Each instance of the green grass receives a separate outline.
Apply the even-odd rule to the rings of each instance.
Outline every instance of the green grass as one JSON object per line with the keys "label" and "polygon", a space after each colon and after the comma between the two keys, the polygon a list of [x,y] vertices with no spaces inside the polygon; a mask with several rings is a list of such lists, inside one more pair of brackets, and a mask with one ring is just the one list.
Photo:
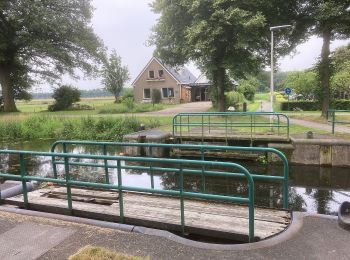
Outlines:
{"label": "green grass", "polygon": [[[106,114],[114,114],[137,113],[141,113],[154,111],[158,111],[176,105],[162,104],[139,104],[135,103],[132,109],[128,108],[125,104],[114,104],[114,97],[105,97],[101,98],[85,98],[76,104],[91,106],[94,110],[71,110],[51,112],[47,111],[49,105],[53,104],[54,100],[52,99],[42,99],[32,100],[28,102],[24,101],[20,101],[16,102],[17,107],[20,112],[29,115],[33,115],[39,113],[42,115],[69,115],[76,116],[80,115],[85,116],[91,115]],[[11,115],[15,115],[12,112]],[[0,114],[0,118],[3,114]]]}
{"label": "green grass", "polygon": [[171,105],[157,104],[134,104],[134,107],[130,108],[128,107],[124,104],[115,104],[107,106],[101,108],[98,112],[100,114],[112,114],[131,113],[141,113],[154,111],[158,111],[170,106]]}
{"label": "green grass", "polygon": [[134,132],[139,131],[140,124],[144,124],[147,129],[161,126],[163,124],[171,122],[170,120],[159,120],[158,118],[126,117],[90,117],[68,118],[41,116],[33,116],[20,120],[0,121],[0,140],[21,140],[50,139],[70,139],[93,140],[97,140],[122,141],[123,135]]}
{"label": "green grass", "polygon": [[261,103],[256,101],[254,102],[252,102],[248,104],[248,112],[259,112],[261,107]]}
{"label": "green grass", "polygon": [[256,93],[254,98],[257,102],[258,100],[269,101],[270,99],[270,93]]}
{"label": "green grass", "polygon": [[[27,113],[46,112],[48,108],[48,106],[54,103],[54,99],[35,99],[28,102],[26,101],[17,101],[16,103],[18,110],[22,112]],[[114,98],[112,97],[105,97],[101,98],[83,98],[78,104],[84,105],[88,105],[94,108],[95,110],[77,111],[80,112],[85,112],[85,114],[96,114],[96,110],[97,110],[103,107],[114,104]],[[76,111],[65,111],[71,113],[78,112]]]}

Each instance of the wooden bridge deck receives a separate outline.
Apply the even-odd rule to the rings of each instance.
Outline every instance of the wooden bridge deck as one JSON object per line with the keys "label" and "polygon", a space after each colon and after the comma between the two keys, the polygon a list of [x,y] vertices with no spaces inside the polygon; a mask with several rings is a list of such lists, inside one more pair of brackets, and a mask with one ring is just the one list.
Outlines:
{"label": "wooden bridge deck", "polygon": [[[231,239],[239,241],[248,241],[248,207],[227,203],[187,199],[185,201],[185,218],[186,232],[191,234],[204,235],[209,237]],[[129,192],[123,194],[124,204],[125,223],[127,224],[143,226],[174,231],[181,231],[180,218],[180,202],[179,198],[165,196],[140,193],[133,193]],[[119,220],[119,213],[118,192],[72,188],[73,207],[74,215],[79,216],[118,222]],[[66,195],[66,187],[47,187],[28,193],[29,205],[30,209],[63,214],[68,214]],[[255,235],[257,240],[264,239],[277,234],[286,229],[291,220],[290,213],[286,211],[271,209],[255,208]],[[5,203],[23,207],[23,195],[18,196],[6,199]]]}

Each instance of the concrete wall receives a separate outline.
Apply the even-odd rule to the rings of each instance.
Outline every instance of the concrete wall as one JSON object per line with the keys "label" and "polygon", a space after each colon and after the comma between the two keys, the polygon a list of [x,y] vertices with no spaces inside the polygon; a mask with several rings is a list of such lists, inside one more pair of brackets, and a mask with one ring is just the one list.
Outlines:
{"label": "concrete wall", "polygon": [[[269,147],[272,147],[284,152],[288,159],[291,164],[310,165],[330,166],[343,167],[350,167],[350,141],[335,141],[331,140],[315,139],[300,139],[298,140],[293,140],[291,144],[269,144]],[[272,155],[269,156],[269,161],[273,162],[277,162],[279,159]]]}

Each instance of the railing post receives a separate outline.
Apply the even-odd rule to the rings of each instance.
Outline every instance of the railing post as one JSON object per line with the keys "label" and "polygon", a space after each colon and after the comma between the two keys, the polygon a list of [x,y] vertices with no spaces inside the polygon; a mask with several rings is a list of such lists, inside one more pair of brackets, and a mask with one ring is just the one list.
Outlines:
{"label": "railing post", "polygon": [[188,130],[187,128],[188,131],[188,135],[190,132],[190,125],[189,114],[187,117],[187,124],[188,128],[187,126]]}
{"label": "railing post", "polygon": [[249,243],[254,242],[254,229],[255,231],[254,222],[254,203],[255,205],[254,196],[254,184],[253,180],[252,180],[248,182],[249,187]]}
{"label": "railing post", "polygon": [[180,115],[180,137],[182,140],[182,115]]}
{"label": "railing post", "polygon": [[123,197],[122,180],[121,163],[121,161],[119,160],[117,160],[117,164],[118,178],[118,184],[119,202],[120,218],[120,222],[123,223],[124,223],[124,212]]}
{"label": "railing post", "polygon": [[69,163],[69,159],[66,155],[64,158],[65,176],[66,183],[67,193],[68,209],[70,214],[72,215],[73,213],[72,201],[72,197],[70,181]]}
{"label": "railing post", "polygon": [[288,201],[289,192],[288,185],[289,167],[288,162],[287,160],[283,162],[284,164],[284,172],[283,189],[283,207],[284,209],[288,209],[289,205],[289,199]]}
{"label": "railing post", "polygon": [[[53,174],[55,179],[59,178],[58,177],[57,171],[56,158],[55,156],[52,156],[52,160]],[[51,152],[55,152],[52,150],[54,150],[52,147]]]}
{"label": "railing post", "polygon": [[[151,177],[151,188],[154,189],[154,176],[152,168],[152,164],[150,161],[150,169],[149,169]],[[149,149],[149,157],[152,157],[152,147],[150,144]]]}
{"label": "railing post", "polygon": [[27,184],[25,178],[24,180],[25,174],[25,159],[23,154],[21,154],[19,155],[20,159],[20,174],[22,178],[22,184],[23,194],[24,206],[27,210],[28,206],[28,197]]}
{"label": "railing post", "polygon": [[[108,160],[106,159],[104,159],[104,166],[105,176],[105,180],[106,184],[107,184],[111,183],[109,181],[109,175],[108,164]],[[103,144],[103,155],[105,155],[106,157],[107,153],[107,148],[106,144]]]}
{"label": "railing post", "polygon": [[[202,169],[201,184],[202,184],[201,186],[202,192],[206,192],[206,180],[204,170],[205,170],[205,166],[203,165],[202,164]],[[205,160],[204,149],[205,148],[201,147],[201,160],[203,161]]]}
{"label": "railing post", "polygon": [[201,117],[202,121],[202,145],[204,141],[204,116],[203,113]]}
{"label": "railing post", "polygon": [[250,141],[252,147],[253,145],[253,117],[251,113],[250,116],[250,128],[251,136],[251,140]]}
{"label": "railing post", "polygon": [[332,133],[334,136],[335,132],[335,111],[332,111]]}
{"label": "railing post", "polygon": [[228,121],[227,123],[228,120],[227,119],[228,115],[224,115],[225,117],[225,141],[227,146],[228,144],[228,126],[227,128]]}
{"label": "railing post", "polygon": [[183,195],[184,187],[184,182],[183,169],[181,164],[180,169],[180,201],[181,219],[181,226],[183,236],[185,233],[185,221],[184,204],[184,199]]}
{"label": "railing post", "polygon": [[211,122],[210,119],[210,114],[208,114],[208,131],[210,135]]}

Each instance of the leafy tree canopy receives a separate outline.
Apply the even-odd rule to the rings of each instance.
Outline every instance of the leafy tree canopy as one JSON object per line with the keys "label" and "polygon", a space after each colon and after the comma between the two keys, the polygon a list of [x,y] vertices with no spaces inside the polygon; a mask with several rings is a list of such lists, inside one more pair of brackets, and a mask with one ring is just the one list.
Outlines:
{"label": "leafy tree canopy", "polygon": [[292,88],[295,93],[299,95],[304,99],[309,100],[319,99],[320,87],[319,81],[318,81],[316,72],[315,72],[311,70],[306,70],[304,71],[300,71],[290,72],[287,77],[283,83],[284,87],[288,87]]}
{"label": "leafy tree canopy", "polygon": [[0,80],[4,102],[4,111],[16,111],[14,100],[16,91],[28,89],[34,81],[39,80],[54,81],[60,79],[62,75],[66,73],[76,77],[76,68],[80,69],[88,75],[93,75],[96,71],[96,66],[104,57],[104,50],[102,42],[94,33],[90,25],[93,8],[90,0],[44,0],[40,1],[24,0],[1,0],[0,5]]}
{"label": "leafy tree canopy", "polygon": [[[171,65],[183,64],[190,60],[196,61],[199,66],[205,71],[212,80],[214,87],[218,89],[211,92],[218,93],[219,108],[222,112],[225,108],[225,84],[228,70],[231,76],[239,78],[247,73],[251,74],[269,61],[270,33],[267,27],[296,19],[299,10],[295,6],[301,6],[301,1],[261,1],[253,0],[249,1],[227,0],[184,0],[180,1],[164,0],[155,0],[152,5],[153,11],[161,15],[151,37],[150,42],[157,46],[155,54]],[[294,30],[291,36],[282,31],[277,37],[279,43],[276,47],[276,53],[287,53],[301,38],[300,32],[305,30]]]}
{"label": "leafy tree canopy", "polygon": [[348,8],[350,7],[350,0],[309,0],[304,2],[304,13],[309,17],[303,20],[304,24],[308,24],[310,33],[323,38],[323,44],[318,67],[319,72],[318,72],[322,87],[322,114],[324,117],[329,106],[330,102],[330,81],[332,74],[330,52],[330,44],[332,40],[350,38],[350,12]]}
{"label": "leafy tree canopy", "polygon": [[252,101],[254,100],[254,98],[256,91],[260,85],[261,84],[259,80],[257,78],[250,76],[246,79],[244,79],[239,81],[238,92],[242,93],[247,100]]}
{"label": "leafy tree canopy", "polygon": [[121,57],[117,55],[116,51],[114,49],[109,59],[105,62],[105,64],[103,68],[103,81],[102,81],[105,86],[105,89],[114,95],[115,99],[116,103],[117,102],[121,92],[123,89],[124,84],[130,79],[128,69],[127,67],[122,65]]}

